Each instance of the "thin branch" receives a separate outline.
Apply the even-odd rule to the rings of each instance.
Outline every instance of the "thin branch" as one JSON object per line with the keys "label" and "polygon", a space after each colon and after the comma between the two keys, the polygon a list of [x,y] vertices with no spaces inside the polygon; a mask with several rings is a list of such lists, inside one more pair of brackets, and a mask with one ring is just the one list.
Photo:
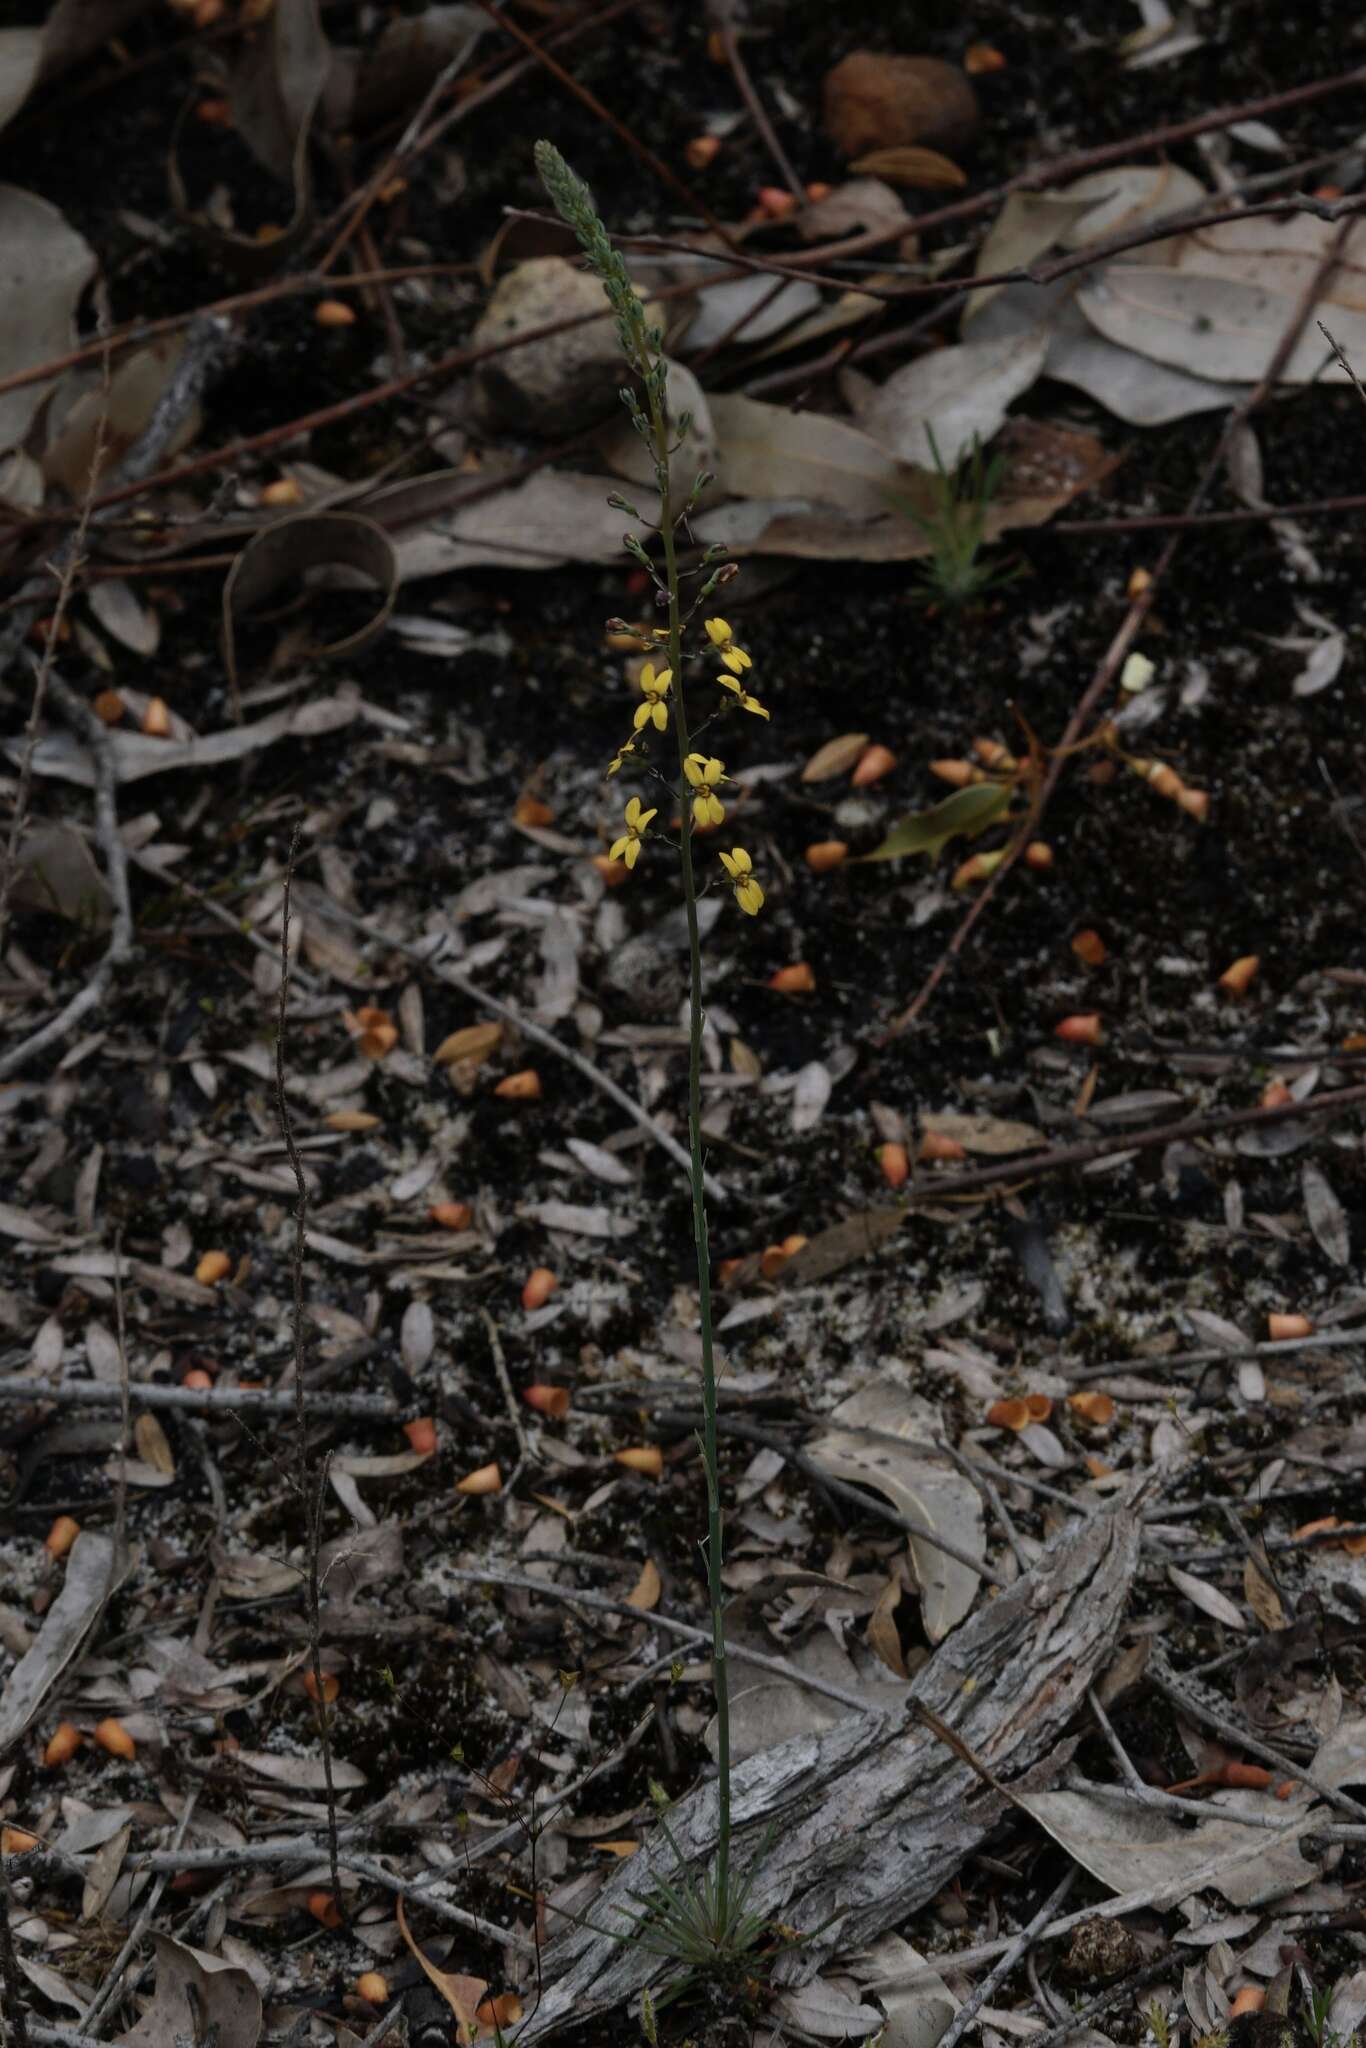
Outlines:
{"label": "thin branch", "polygon": [[282,899],[280,947],[280,979],[275,1056],[277,1115],[296,1185],[292,1266],[292,1329],[297,1451],[297,1488],[305,1516],[306,1580],[313,1700],[323,1758],[332,1898],[344,1922],[349,1918],[341,1886],[338,1857],[338,1805],[333,1773],[330,1716],[322,1667],[319,1563],[322,1507],[328,1461],[321,1460],[316,1476],[310,1472],[305,1391],[305,1339],[304,1266],[309,1187],[295,1138],[287,1097],[285,1064],[290,978],[289,948],[291,897],[301,826],[296,824],[287,856]]}
{"label": "thin branch", "polygon": [[[223,1387],[202,1390],[140,1381],[137,1396],[140,1407],[180,1410],[203,1416],[249,1412],[289,1416],[297,1411],[297,1395],[263,1388]],[[17,1375],[0,1377],[0,1405],[15,1404],[99,1407],[121,1407],[121,1387],[93,1380],[72,1379],[47,1382]],[[399,1403],[390,1396],[378,1394],[316,1394],[310,1395],[310,1411],[315,1419],[351,1418],[394,1419],[402,1413]]]}
{"label": "thin branch", "polygon": [[1075,1883],[1079,1867],[1073,1864],[1039,1910],[1011,1942],[989,1973],[976,1985],[966,2001],[958,2009],[939,2042],[939,2048],[955,2048],[983,2005],[1010,1973],[1027,1950],[1042,1937],[1057,1910],[1065,1900]]}

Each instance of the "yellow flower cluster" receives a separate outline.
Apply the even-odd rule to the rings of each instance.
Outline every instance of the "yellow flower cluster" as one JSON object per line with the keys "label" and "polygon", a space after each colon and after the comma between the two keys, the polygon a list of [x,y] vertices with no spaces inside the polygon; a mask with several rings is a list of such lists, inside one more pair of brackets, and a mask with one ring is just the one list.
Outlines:
{"label": "yellow flower cluster", "polygon": [[[615,776],[637,750],[637,738],[651,728],[663,734],[668,728],[672,669],[645,662],[637,681],[642,700],[634,711],[632,737],[625,741],[605,771]],[[693,827],[705,831],[722,825],[727,810],[716,791],[727,778],[723,761],[696,750],[684,756],[683,771],[691,801]],[[741,679],[753,665],[751,655],[735,643],[731,626],[723,619],[715,617],[704,620],[706,634],[724,669],[715,680],[736,698],[741,708],[767,719],[770,713],[746,689]],[[741,911],[754,916],[764,904],[764,891],[753,874],[751,855],[741,846],[718,854]],[[625,806],[622,831],[610,847],[610,858],[633,870],[657,808],[643,809],[639,797],[631,797]]]}

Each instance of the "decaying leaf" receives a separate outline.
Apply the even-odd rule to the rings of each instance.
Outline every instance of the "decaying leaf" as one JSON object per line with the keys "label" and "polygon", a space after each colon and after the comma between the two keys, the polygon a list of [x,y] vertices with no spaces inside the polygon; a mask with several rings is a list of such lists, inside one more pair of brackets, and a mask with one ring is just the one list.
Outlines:
{"label": "decaying leaf", "polygon": [[924,854],[935,860],[953,837],[973,838],[986,830],[1006,813],[1012,794],[1007,785],[991,783],[981,783],[958,790],[925,812],[911,814],[894,825],[879,846],[859,859],[867,861],[894,860],[910,854]]}
{"label": "decaying leaf", "polygon": [[116,1564],[112,1537],[84,1528],[68,1554],[62,1588],[46,1615],[36,1640],[11,1672],[0,1698],[0,1755],[6,1754],[32,1722],[46,1698],[81,1649],[109,1597],[128,1573],[128,1558]]}
{"label": "decaying leaf", "polygon": [[428,1980],[448,2003],[454,2016],[462,2041],[474,2042],[482,2027],[476,2011],[488,1989],[487,1981],[465,1974],[445,1971],[431,1961],[412,1936],[406,1918],[403,1895],[399,1893],[396,1903],[396,1918],[405,1943]]}
{"label": "decaying leaf", "polygon": [[[830,1426],[810,1447],[810,1456],[830,1475],[868,1486],[883,1494],[900,1513],[941,1534],[960,1551],[979,1558],[985,1555],[985,1526],[979,1493],[969,1480],[927,1446],[937,1431],[938,1419],[928,1405],[887,1380],[875,1380],[834,1409]],[[929,1538],[913,1535],[907,1539],[920,1597],[923,1627],[931,1643],[938,1643],[968,1613],[981,1580],[971,1567],[937,1549]]]}
{"label": "decaying leaf", "polygon": [[157,1962],[153,2001],[121,2039],[126,2048],[177,2048],[183,2040],[210,2036],[223,2048],[254,2048],[261,2034],[262,1997],[244,1967],[190,1947],[156,1930],[151,1931]]}

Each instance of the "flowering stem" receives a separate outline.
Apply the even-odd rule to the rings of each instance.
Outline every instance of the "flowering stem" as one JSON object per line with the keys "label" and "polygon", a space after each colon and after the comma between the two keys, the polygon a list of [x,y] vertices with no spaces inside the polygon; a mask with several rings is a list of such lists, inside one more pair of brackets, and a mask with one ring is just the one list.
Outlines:
{"label": "flowering stem", "polygon": [[707,1566],[713,1642],[712,1662],[716,1717],[718,1784],[718,1835],[715,1886],[717,1932],[725,1932],[729,1917],[729,1868],[731,1817],[730,1710],[728,1669],[724,1636],[723,1531],[720,1495],[716,1378],[710,1292],[708,1237],[701,1119],[702,963],[692,840],[692,817],[685,766],[690,742],[684,699],[679,580],[669,461],[669,430],[662,378],[647,378],[647,396],[661,498],[659,517],[668,601],[668,663],[676,679],[672,709],[678,752],[681,820],[680,851],[690,957],[689,1075],[689,1138],[702,1352],[703,1408],[703,1451],[708,1497]]}

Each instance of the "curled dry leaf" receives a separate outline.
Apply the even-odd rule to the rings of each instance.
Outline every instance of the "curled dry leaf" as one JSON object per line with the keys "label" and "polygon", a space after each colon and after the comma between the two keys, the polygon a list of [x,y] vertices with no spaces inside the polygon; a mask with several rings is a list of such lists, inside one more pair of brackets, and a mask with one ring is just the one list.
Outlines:
{"label": "curled dry leaf", "polygon": [[628,1604],[643,1611],[653,1610],[658,1604],[662,1591],[662,1585],[659,1572],[653,1562],[647,1558],[643,1566],[636,1584],[627,1597]]}

